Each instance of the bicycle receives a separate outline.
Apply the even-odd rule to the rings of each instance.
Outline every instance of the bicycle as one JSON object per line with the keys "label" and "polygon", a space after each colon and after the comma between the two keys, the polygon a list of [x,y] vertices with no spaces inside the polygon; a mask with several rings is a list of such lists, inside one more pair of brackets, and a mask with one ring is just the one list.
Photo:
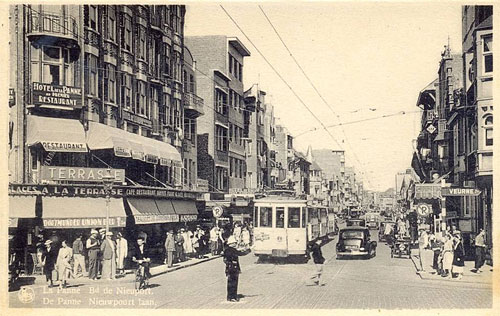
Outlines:
{"label": "bicycle", "polygon": [[136,260],[134,261],[138,263],[138,266],[135,273],[135,289],[138,290],[147,288],[149,285],[149,277],[146,273],[146,266],[149,265],[150,260],[149,258],[147,259],[140,260]]}

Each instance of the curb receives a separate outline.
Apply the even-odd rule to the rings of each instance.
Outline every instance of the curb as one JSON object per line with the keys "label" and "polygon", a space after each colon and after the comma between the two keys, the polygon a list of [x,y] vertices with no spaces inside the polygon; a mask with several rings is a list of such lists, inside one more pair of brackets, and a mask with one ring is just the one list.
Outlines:
{"label": "curb", "polygon": [[221,255],[217,255],[209,258],[206,258],[196,262],[188,263],[184,265],[179,266],[170,268],[166,268],[166,266],[164,265],[158,266],[150,269],[150,272],[153,277],[157,276],[171,272],[188,267],[189,267],[202,263],[216,259],[221,257]]}

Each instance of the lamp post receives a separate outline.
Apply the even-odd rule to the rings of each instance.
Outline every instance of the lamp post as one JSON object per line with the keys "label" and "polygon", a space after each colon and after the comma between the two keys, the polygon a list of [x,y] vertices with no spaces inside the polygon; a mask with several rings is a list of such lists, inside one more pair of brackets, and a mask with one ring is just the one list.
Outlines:
{"label": "lamp post", "polygon": [[106,234],[109,230],[109,223],[110,203],[110,199],[113,186],[113,185],[115,178],[111,173],[111,169],[109,168],[108,168],[105,175],[102,177],[104,190],[106,195],[106,226],[105,224]]}

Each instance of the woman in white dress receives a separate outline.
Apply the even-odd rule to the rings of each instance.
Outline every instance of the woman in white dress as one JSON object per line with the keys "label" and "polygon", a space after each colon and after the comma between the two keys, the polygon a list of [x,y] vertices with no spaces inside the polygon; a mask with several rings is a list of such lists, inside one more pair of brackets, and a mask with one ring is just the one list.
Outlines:
{"label": "woman in white dress", "polygon": [[454,255],[454,245],[452,236],[448,235],[445,237],[445,241],[443,247],[443,271],[444,269],[443,277],[452,278],[452,267]]}
{"label": "woman in white dress", "polygon": [[190,231],[187,231],[183,228],[181,228],[181,234],[184,239],[184,243],[183,245],[184,249],[184,253],[188,256],[192,256],[191,255],[193,252],[193,247],[191,239],[191,236],[194,234]]}
{"label": "woman in white dress", "polygon": [[67,244],[66,240],[62,240],[62,247],[60,248],[56,262],[56,265],[58,273],[59,288],[66,287],[67,283],[67,279],[69,279],[72,270],[71,261],[73,254],[72,249]]}

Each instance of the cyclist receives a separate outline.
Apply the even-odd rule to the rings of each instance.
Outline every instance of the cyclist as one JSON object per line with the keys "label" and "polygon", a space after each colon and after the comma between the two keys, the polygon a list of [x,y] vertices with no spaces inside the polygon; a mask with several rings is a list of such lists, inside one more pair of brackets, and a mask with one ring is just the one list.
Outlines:
{"label": "cyclist", "polygon": [[144,239],[143,237],[138,237],[137,240],[137,245],[136,243],[134,254],[132,258],[132,261],[137,263],[138,265],[138,272],[140,268],[140,266],[144,267],[144,275],[145,279],[149,279],[151,277],[149,264],[150,266],[150,253],[145,244]]}

